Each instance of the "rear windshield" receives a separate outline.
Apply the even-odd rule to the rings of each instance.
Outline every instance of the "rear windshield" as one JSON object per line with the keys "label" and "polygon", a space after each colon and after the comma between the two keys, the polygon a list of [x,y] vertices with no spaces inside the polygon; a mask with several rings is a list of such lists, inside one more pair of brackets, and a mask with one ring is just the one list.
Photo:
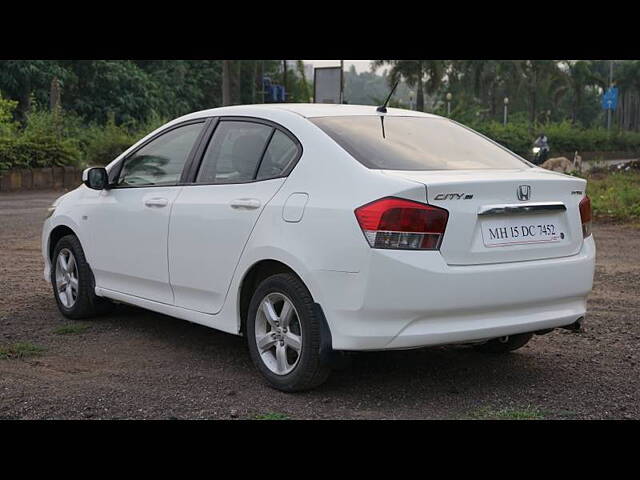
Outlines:
{"label": "rear windshield", "polygon": [[372,115],[366,116],[320,117],[308,119],[326,133],[358,161],[367,167],[373,169],[398,170],[447,170],[470,169],[499,169],[522,168],[529,165],[507,150],[468,129],[446,119],[440,118],[408,117]]}

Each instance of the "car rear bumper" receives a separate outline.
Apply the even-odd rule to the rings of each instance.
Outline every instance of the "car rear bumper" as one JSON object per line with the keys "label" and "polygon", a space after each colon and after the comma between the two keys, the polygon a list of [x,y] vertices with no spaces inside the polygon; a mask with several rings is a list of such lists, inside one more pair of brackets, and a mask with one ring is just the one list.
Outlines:
{"label": "car rear bumper", "polygon": [[316,271],[318,293],[332,334],[333,348],[337,350],[375,350],[415,348],[424,346],[471,342],[503,336],[569,325],[585,315],[587,294],[592,290],[595,261],[595,244],[592,237],[588,237],[577,255],[555,259],[473,266],[448,266],[438,252],[419,252],[372,249],[367,268],[358,273]]}

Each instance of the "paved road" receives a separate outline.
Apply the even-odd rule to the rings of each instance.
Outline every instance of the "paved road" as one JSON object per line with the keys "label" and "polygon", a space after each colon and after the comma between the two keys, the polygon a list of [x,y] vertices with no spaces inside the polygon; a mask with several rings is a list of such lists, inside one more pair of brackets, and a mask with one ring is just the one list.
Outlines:
{"label": "paved road", "polygon": [[[333,374],[327,383],[315,391],[288,395],[271,389],[264,384],[251,363],[241,338],[131,307],[119,307],[113,315],[93,321],[68,322],[58,313],[49,286],[41,278],[40,229],[46,208],[57,193],[0,194],[0,350],[22,342],[44,349],[39,356],[0,359],[0,418],[253,418],[273,415],[294,418],[390,418],[640,418],[640,295],[640,230],[629,227],[596,225],[594,229],[599,250],[595,290],[590,298],[586,332],[578,333],[559,331],[533,339],[524,349],[506,356],[485,356],[464,346],[356,355],[351,366]],[[70,325],[85,330],[61,335],[58,329]]]}

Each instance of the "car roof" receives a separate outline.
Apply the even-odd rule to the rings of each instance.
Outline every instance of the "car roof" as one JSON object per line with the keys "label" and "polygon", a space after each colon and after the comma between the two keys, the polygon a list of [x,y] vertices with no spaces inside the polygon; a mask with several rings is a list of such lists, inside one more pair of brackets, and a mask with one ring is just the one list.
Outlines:
{"label": "car roof", "polygon": [[[182,118],[194,118],[207,116],[228,115],[254,115],[267,112],[287,112],[294,113],[306,118],[337,116],[348,116],[379,115],[375,106],[369,105],[331,104],[297,103],[279,103],[273,104],[239,105],[210,109],[192,113]],[[401,116],[424,117],[436,118],[436,115],[410,110],[394,108],[387,108],[386,116]]]}

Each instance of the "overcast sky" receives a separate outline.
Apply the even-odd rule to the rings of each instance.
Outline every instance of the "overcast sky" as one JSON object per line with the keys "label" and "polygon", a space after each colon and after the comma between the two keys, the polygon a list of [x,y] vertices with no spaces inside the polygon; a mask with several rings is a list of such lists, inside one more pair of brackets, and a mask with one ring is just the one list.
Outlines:
{"label": "overcast sky", "polygon": [[[362,72],[369,71],[370,65],[371,60],[344,60],[345,70],[348,70],[352,64],[355,66],[357,72],[361,73]],[[307,65],[307,63],[311,64],[315,67],[336,66],[340,66],[340,60],[303,60]]]}

